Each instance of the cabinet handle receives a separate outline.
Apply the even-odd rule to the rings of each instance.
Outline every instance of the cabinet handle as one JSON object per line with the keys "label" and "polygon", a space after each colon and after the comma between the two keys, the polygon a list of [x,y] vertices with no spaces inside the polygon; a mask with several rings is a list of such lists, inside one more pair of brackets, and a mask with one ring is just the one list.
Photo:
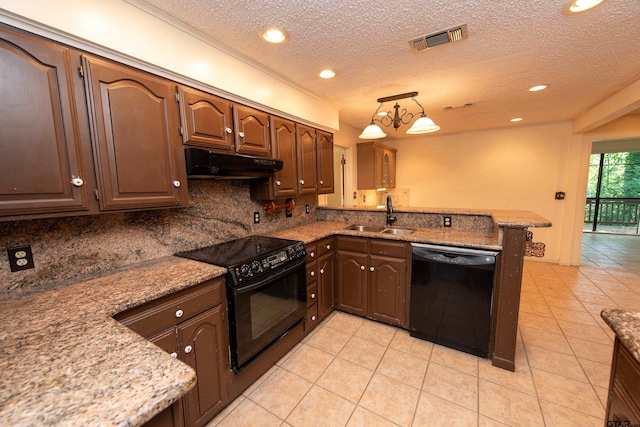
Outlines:
{"label": "cabinet handle", "polygon": [[189,345],[184,348],[184,353],[188,354],[189,353],[192,351],[192,346]]}
{"label": "cabinet handle", "polygon": [[184,313],[183,310],[179,309],[175,312],[175,314],[176,318],[180,318],[182,317]]}
{"label": "cabinet handle", "polygon": [[331,245],[326,245],[326,249],[329,250],[331,250]]}
{"label": "cabinet handle", "polygon": [[83,179],[79,178],[81,177],[72,176],[72,178],[71,182],[74,186],[79,187],[81,187],[84,183]]}
{"label": "cabinet handle", "polygon": [[313,278],[315,275],[315,271],[311,271],[310,274]]}
{"label": "cabinet handle", "polygon": [[239,132],[238,135],[242,138],[244,138],[244,132]]}
{"label": "cabinet handle", "polygon": [[305,181],[302,179],[300,179],[299,182],[299,184],[304,185]]}
{"label": "cabinet handle", "polygon": [[314,315],[312,315],[311,320],[314,321],[316,320],[316,316]]}
{"label": "cabinet handle", "polygon": [[179,180],[175,180],[173,181],[173,185],[175,188],[179,188],[181,186],[181,182]]}
{"label": "cabinet handle", "polygon": [[324,269],[321,269],[320,272],[322,274],[324,274]]}
{"label": "cabinet handle", "polygon": [[177,352],[172,352],[170,355],[172,358],[177,359]]}
{"label": "cabinet handle", "polygon": [[311,294],[311,299],[315,299],[316,298],[316,294],[314,293]]}
{"label": "cabinet handle", "polygon": [[281,181],[280,180],[276,180],[276,184],[277,186],[281,186]]}
{"label": "cabinet handle", "polygon": [[370,271],[372,272],[376,269],[373,267],[374,266],[370,267]]}
{"label": "cabinet handle", "polygon": [[230,134],[232,133],[232,129],[228,127],[225,128],[226,133]]}
{"label": "cabinet handle", "polygon": [[360,269],[363,271],[365,270],[365,266],[363,265],[359,267],[361,268]]}

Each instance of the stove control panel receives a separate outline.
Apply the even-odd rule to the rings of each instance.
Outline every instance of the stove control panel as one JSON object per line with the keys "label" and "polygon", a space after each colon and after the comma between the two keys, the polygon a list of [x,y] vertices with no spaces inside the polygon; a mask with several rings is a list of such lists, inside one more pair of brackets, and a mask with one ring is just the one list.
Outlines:
{"label": "stove control panel", "polygon": [[256,259],[248,263],[233,267],[234,276],[238,282],[242,282],[268,272],[286,263],[296,261],[307,256],[303,243],[301,242],[261,258]]}

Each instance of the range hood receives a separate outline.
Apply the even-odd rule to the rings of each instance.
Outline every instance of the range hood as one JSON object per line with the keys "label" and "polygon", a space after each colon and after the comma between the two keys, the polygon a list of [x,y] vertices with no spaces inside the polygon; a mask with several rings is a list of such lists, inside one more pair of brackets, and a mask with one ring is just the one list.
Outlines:
{"label": "range hood", "polygon": [[187,173],[187,178],[214,179],[243,179],[262,178],[271,176],[273,172],[281,171],[283,167],[283,161],[278,159],[272,159],[256,157],[225,154],[211,152],[205,149],[193,148],[186,148],[185,153]]}

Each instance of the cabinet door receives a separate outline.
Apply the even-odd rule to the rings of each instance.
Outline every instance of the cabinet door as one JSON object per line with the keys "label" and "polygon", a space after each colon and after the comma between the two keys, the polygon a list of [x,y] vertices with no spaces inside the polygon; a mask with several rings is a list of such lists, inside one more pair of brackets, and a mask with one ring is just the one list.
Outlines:
{"label": "cabinet door", "polygon": [[87,99],[90,111],[93,143],[98,182],[100,207],[104,210],[109,210],[188,206],[188,199],[184,151],[179,137],[178,110],[175,99],[175,85],[169,81],[131,68],[104,60],[85,56],[83,60],[86,79]]}
{"label": "cabinet door", "polygon": [[327,194],[334,192],[333,149],[333,135],[329,133],[318,130],[317,133],[317,164],[318,184],[317,188],[319,194]]}
{"label": "cabinet door", "polygon": [[297,166],[298,172],[297,176],[298,182],[298,194],[317,194],[316,183],[316,132],[314,128],[298,124],[296,126],[297,142]]}
{"label": "cabinet door", "polygon": [[334,252],[330,252],[318,258],[317,263],[318,279],[317,284],[319,301],[318,299],[318,315],[320,321],[333,311],[334,307],[335,294],[334,290],[335,256]]}
{"label": "cabinet door", "polygon": [[187,393],[184,398],[185,417],[188,426],[204,426],[225,405],[227,400],[226,378],[229,369],[228,348],[226,337],[226,329],[223,323],[222,305],[218,305],[193,318],[178,325],[181,359],[197,372],[197,382],[194,388]]}
{"label": "cabinet door", "polygon": [[365,254],[337,250],[337,307],[345,311],[362,316],[366,316],[367,310],[367,272],[366,264],[369,257]]}
{"label": "cabinet door", "polygon": [[382,148],[378,147],[373,147],[374,154],[373,177],[374,188],[385,188],[384,175],[384,152]]}
{"label": "cabinet door", "polygon": [[273,179],[274,189],[274,197],[292,197],[296,196],[297,186],[296,180],[297,172],[297,163],[295,123],[281,118],[273,117],[271,120],[272,144],[272,157],[283,160],[283,170],[274,173]]}
{"label": "cabinet door", "polygon": [[83,180],[87,178],[82,156],[81,137],[76,115],[77,108],[84,108],[83,104],[75,104],[74,83],[82,92],[82,85],[77,73],[72,72],[71,53],[68,49],[45,40],[0,27],[0,157],[2,164],[0,171],[0,215],[6,215],[89,210],[87,186],[78,181],[72,182],[73,177]]}
{"label": "cabinet door", "polygon": [[244,106],[240,105],[234,105],[233,109],[234,113],[235,137],[235,151],[240,154],[264,157],[270,157],[270,145],[269,116],[267,113]]}
{"label": "cabinet door", "polygon": [[387,188],[396,188],[396,152],[393,150],[385,150],[384,153],[386,160],[386,179],[385,184]]}
{"label": "cabinet door", "polygon": [[178,96],[180,104],[181,128],[182,138],[185,145],[196,146],[226,153],[234,153],[232,102],[195,89],[178,86]]}
{"label": "cabinet door", "polygon": [[405,312],[406,274],[407,262],[403,259],[390,258],[371,255],[370,262],[368,288],[368,317],[386,323],[399,326],[404,326]]}
{"label": "cabinet door", "polygon": [[[183,410],[182,399],[180,399],[157,415],[145,424],[145,427],[180,427],[184,425],[183,420]],[[175,327],[172,327],[150,338],[149,341],[153,343],[171,355],[172,357],[177,358],[178,345],[177,336],[177,332]]]}

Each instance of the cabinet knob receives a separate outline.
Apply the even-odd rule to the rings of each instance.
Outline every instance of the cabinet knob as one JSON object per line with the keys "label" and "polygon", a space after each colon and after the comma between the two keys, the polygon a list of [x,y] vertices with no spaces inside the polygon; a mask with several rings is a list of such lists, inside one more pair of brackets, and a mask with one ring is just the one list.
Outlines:
{"label": "cabinet knob", "polygon": [[360,269],[363,271],[365,270],[365,266],[363,265],[359,267],[361,268]]}
{"label": "cabinet knob", "polygon": [[175,180],[173,181],[173,185],[175,188],[179,188],[181,186],[181,182],[179,180]]}
{"label": "cabinet knob", "polygon": [[371,273],[372,272],[376,269],[372,266],[370,268]]}
{"label": "cabinet knob", "polygon": [[299,182],[299,184],[304,185],[305,181],[302,179],[300,179]]}
{"label": "cabinet knob", "polygon": [[232,129],[228,127],[225,128],[226,133],[230,134],[232,133]]}
{"label": "cabinet knob", "polygon": [[311,318],[312,321],[315,321],[316,320],[316,316],[314,315],[312,315]]}
{"label": "cabinet knob", "polygon": [[170,355],[172,358],[177,359],[177,352],[172,352]]}
{"label": "cabinet knob", "polygon": [[331,250],[331,245],[326,245],[326,249],[329,250]]}
{"label": "cabinet knob", "polygon": [[183,310],[179,309],[175,312],[175,314],[176,318],[180,318],[182,317],[184,313]]}
{"label": "cabinet knob", "polygon": [[325,270],[324,272],[324,269],[321,269],[320,272],[322,274],[324,274]]}
{"label": "cabinet knob", "polygon": [[314,293],[311,294],[311,299],[315,299],[316,298],[316,294]]}
{"label": "cabinet knob", "polygon": [[315,253],[314,252],[310,252],[310,257],[313,257],[311,258],[315,257]]}
{"label": "cabinet knob", "polygon": [[315,271],[311,271],[310,274],[313,278],[315,275]]}
{"label": "cabinet knob", "polygon": [[238,135],[242,138],[244,138],[244,132],[239,132]]}
{"label": "cabinet knob", "polygon": [[79,187],[81,187],[84,183],[83,179],[79,178],[81,177],[72,176],[72,178],[71,182],[74,186]]}
{"label": "cabinet knob", "polygon": [[323,180],[320,180],[319,182],[321,185],[324,184]]}
{"label": "cabinet knob", "polygon": [[184,353],[188,354],[189,353],[192,351],[192,346],[189,345],[184,348]]}
{"label": "cabinet knob", "polygon": [[280,180],[276,180],[276,184],[277,186],[281,186],[281,181]]}

